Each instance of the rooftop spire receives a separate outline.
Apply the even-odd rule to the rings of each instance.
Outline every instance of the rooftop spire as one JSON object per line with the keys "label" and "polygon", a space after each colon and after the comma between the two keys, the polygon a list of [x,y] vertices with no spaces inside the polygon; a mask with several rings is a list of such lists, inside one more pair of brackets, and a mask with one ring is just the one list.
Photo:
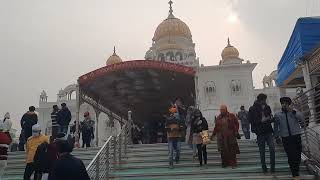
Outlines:
{"label": "rooftop spire", "polygon": [[115,55],[116,53],[116,49],[114,45],[114,49],[113,52],[114,50],[113,54]]}
{"label": "rooftop spire", "polygon": [[168,18],[174,18],[172,4],[173,4],[172,0],[170,0],[168,3],[170,7],[169,6],[170,10],[169,8],[169,14]]}
{"label": "rooftop spire", "polygon": [[229,36],[227,41],[228,43],[227,47],[228,46],[231,46]]}

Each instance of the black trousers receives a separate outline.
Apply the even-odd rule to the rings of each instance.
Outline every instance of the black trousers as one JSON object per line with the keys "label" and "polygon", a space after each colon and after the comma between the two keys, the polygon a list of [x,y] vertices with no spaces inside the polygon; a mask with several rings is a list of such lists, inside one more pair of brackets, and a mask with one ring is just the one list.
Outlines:
{"label": "black trousers", "polygon": [[83,146],[90,147],[91,142],[91,138],[90,137],[88,138],[83,138],[83,142],[82,147],[83,148],[85,147]]}
{"label": "black trousers", "polygon": [[283,145],[287,155],[288,159],[288,163],[290,167],[291,171],[293,177],[298,176],[299,176],[300,165],[301,161],[301,155],[302,151],[301,136],[299,135],[293,135],[295,136],[283,137],[282,139]]}
{"label": "black trousers", "polygon": [[35,168],[33,163],[27,163],[24,174],[24,180],[30,180],[31,175],[34,173],[34,180],[41,180],[42,176],[43,175],[39,172],[35,171]]}
{"label": "black trousers", "polygon": [[201,144],[197,144],[198,156],[198,160],[199,158],[200,165],[202,165],[204,159],[204,164],[207,164],[207,154],[206,145]]}

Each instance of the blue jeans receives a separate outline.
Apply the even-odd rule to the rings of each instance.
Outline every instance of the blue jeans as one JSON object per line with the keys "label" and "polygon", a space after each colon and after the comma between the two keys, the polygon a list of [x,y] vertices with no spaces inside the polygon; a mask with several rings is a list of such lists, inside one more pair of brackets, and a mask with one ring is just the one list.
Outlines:
{"label": "blue jeans", "polygon": [[68,130],[68,125],[60,125],[60,133],[62,133],[67,134]]}
{"label": "blue jeans", "polygon": [[242,130],[246,139],[250,139],[250,125],[248,124],[242,124],[241,127],[242,125]]}
{"label": "blue jeans", "polygon": [[261,164],[262,166],[263,172],[267,172],[267,168],[265,160],[265,144],[267,143],[269,147],[270,157],[270,166],[271,172],[274,172],[275,170],[275,147],[273,139],[274,139],[272,133],[268,133],[270,134],[263,135],[259,135],[257,136],[257,140],[259,148]]}
{"label": "blue jeans", "polygon": [[175,160],[177,163],[180,159],[181,143],[179,139],[174,139],[170,140],[169,138],[168,142],[169,158],[169,159],[170,164],[173,164],[173,156],[174,150],[176,151]]}

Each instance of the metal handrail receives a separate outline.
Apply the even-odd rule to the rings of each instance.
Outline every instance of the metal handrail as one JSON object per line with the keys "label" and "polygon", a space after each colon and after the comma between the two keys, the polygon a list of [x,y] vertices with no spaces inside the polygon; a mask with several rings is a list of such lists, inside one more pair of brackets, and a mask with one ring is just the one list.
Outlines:
{"label": "metal handrail", "polygon": [[121,166],[122,162],[127,156],[128,144],[131,144],[130,131],[131,133],[131,123],[126,123],[123,127],[119,134],[118,134],[114,136],[110,136],[99,151],[98,152],[90,163],[86,168],[91,180],[103,180],[107,179],[108,180],[110,177],[111,171]]}
{"label": "metal handrail", "polygon": [[302,141],[303,151],[304,156],[306,157],[309,164],[311,163],[314,168],[312,169],[319,169],[320,165],[320,84],[317,84],[316,86],[310,89],[299,95],[293,99],[293,103],[294,107],[304,115],[304,119],[300,123],[303,127]]}
{"label": "metal handrail", "polygon": [[87,168],[87,172],[93,164],[100,155],[102,153],[103,149],[105,149],[112,139],[114,137],[110,136],[99,151],[98,152],[90,163],[87,167],[86,170]]}

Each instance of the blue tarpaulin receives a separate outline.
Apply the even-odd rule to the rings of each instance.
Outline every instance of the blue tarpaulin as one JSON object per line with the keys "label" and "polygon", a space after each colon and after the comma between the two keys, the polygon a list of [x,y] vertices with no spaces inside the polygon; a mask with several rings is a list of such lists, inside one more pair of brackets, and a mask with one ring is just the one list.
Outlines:
{"label": "blue tarpaulin", "polygon": [[286,48],[278,65],[278,74],[277,78],[276,83],[279,86],[283,85],[284,81],[288,79],[293,73],[297,67],[297,63],[301,58],[307,54],[312,52],[316,47],[320,45],[320,17],[306,17],[302,18],[299,18],[297,21],[292,34]]}

